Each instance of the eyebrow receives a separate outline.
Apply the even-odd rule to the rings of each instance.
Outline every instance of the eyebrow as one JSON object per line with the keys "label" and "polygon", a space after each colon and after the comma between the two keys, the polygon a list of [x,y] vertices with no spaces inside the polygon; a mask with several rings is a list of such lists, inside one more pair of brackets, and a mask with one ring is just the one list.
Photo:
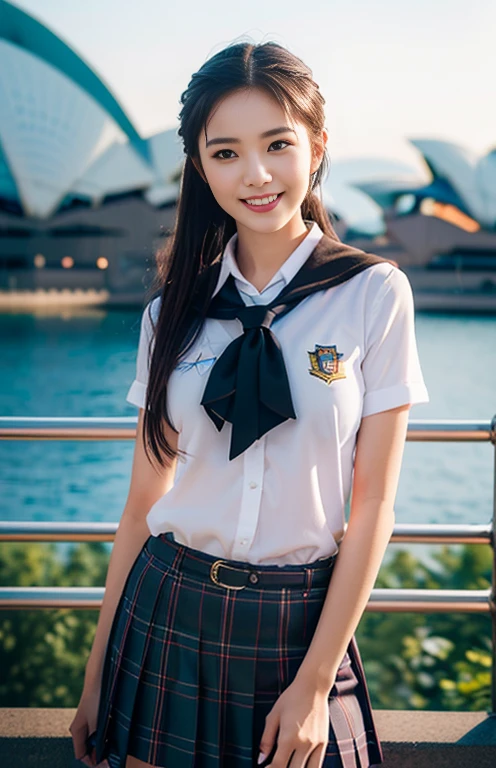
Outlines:
{"label": "eyebrow", "polygon": [[[276,128],[271,129],[260,134],[260,138],[265,138],[282,133],[289,132],[297,133],[292,128],[285,126],[281,126]],[[206,143],[207,148],[211,145],[216,144],[233,143],[237,144],[241,143],[240,139],[231,137],[209,139]]]}

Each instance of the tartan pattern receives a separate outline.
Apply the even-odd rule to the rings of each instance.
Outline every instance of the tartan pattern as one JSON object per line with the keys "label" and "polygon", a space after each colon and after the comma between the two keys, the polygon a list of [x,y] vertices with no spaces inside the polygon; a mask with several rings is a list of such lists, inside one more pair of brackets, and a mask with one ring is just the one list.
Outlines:
{"label": "tartan pattern", "polygon": [[[130,570],[115,613],[105,655],[96,738],[97,763],[106,758],[112,768],[125,768],[127,753],[160,768],[257,768],[258,747],[268,713],[282,691],[291,683],[311,641],[327,591],[327,586],[256,587],[249,583],[243,590],[229,590],[187,569],[192,557],[210,564],[218,558],[179,544],[163,533],[153,541],[154,555],[146,542]],[[364,670],[354,636],[341,663],[329,697],[330,735],[322,768],[369,768],[383,762],[382,749],[374,723]],[[284,571],[284,567],[251,565],[251,569]],[[275,748],[261,767],[272,760]],[[156,554],[158,546],[163,552],[163,559]],[[301,567],[318,567],[318,562]],[[240,561],[224,561],[238,565]]]}

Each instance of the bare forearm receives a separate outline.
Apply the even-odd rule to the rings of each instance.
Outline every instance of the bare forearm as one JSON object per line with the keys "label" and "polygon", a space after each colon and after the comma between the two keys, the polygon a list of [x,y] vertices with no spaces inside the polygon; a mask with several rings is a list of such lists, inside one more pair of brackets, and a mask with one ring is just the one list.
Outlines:
{"label": "bare forearm", "polygon": [[150,534],[144,514],[133,514],[125,509],[117,529],[110,557],[105,586],[105,592],[101,607],[95,635],[85,673],[85,686],[90,688],[100,684],[106,647],[113,619],[126,579],[135,560]]}
{"label": "bare forearm", "polygon": [[389,505],[373,499],[363,503],[360,513],[350,517],[350,521],[340,547],[321,614],[313,638],[297,674],[298,681],[308,683],[320,690],[329,692],[333,685],[337,670],[368,602],[388,543],[394,527],[394,509]]}

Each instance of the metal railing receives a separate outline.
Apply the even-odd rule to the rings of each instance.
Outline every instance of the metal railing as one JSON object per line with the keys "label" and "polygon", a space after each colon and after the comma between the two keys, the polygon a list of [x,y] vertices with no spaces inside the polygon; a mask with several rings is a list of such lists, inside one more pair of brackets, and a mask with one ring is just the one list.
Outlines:
{"label": "metal railing", "polygon": [[[495,540],[496,518],[496,450],[494,450],[493,507],[490,522],[486,524],[395,524],[390,543],[458,543],[487,544],[493,549],[491,588],[478,590],[373,589],[365,610],[387,612],[442,612],[489,613],[491,617],[492,641],[491,713],[496,713],[496,557]],[[135,438],[137,417],[30,418],[0,417],[0,440],[123,440]],[[0,521],[0,541],[80,541],[112,541],[119,523],[19,522]],[[0,608],[78,608],[95,609],[100,607],[104,593],[104,587],[91,588],[65,587],[2,587],[0,591]],[[496,415],[490,422],[462,420],[410,420],[406,440],[419,442],[489,442],[496,449]]]}

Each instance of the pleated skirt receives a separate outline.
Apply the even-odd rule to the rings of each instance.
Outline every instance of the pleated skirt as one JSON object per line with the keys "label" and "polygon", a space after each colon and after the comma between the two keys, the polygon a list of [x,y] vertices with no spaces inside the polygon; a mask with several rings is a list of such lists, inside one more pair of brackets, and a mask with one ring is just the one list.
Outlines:
{"label": "pleated skirt", "polygon": [[[149,537],[130,570],[113,619],[104,660],[96,735],[96,762],[106,759],[112,768],[125,768],[127,754],[161,768],[255,768],[266,717],[283,690],[292,682],[308,648],[321,613],[336,556],[303,565],[256,565],[241,561],[223,560],[227,565],[250,570],[250,578],[241,590],[220,585],[204,574],[218,558],[176,542],[171,532]],[[383,763],[383,753],[375,725],[363,665],[354,635],[341,662],[329,698],[329,739],[322,768],[366,768]],[[276,585],[259,585],[256,574],[275,570],[280,576]],[[303,586],[284,582],[287,574],[301,573]],[[277,744],[261,766],[270,765]]]}

